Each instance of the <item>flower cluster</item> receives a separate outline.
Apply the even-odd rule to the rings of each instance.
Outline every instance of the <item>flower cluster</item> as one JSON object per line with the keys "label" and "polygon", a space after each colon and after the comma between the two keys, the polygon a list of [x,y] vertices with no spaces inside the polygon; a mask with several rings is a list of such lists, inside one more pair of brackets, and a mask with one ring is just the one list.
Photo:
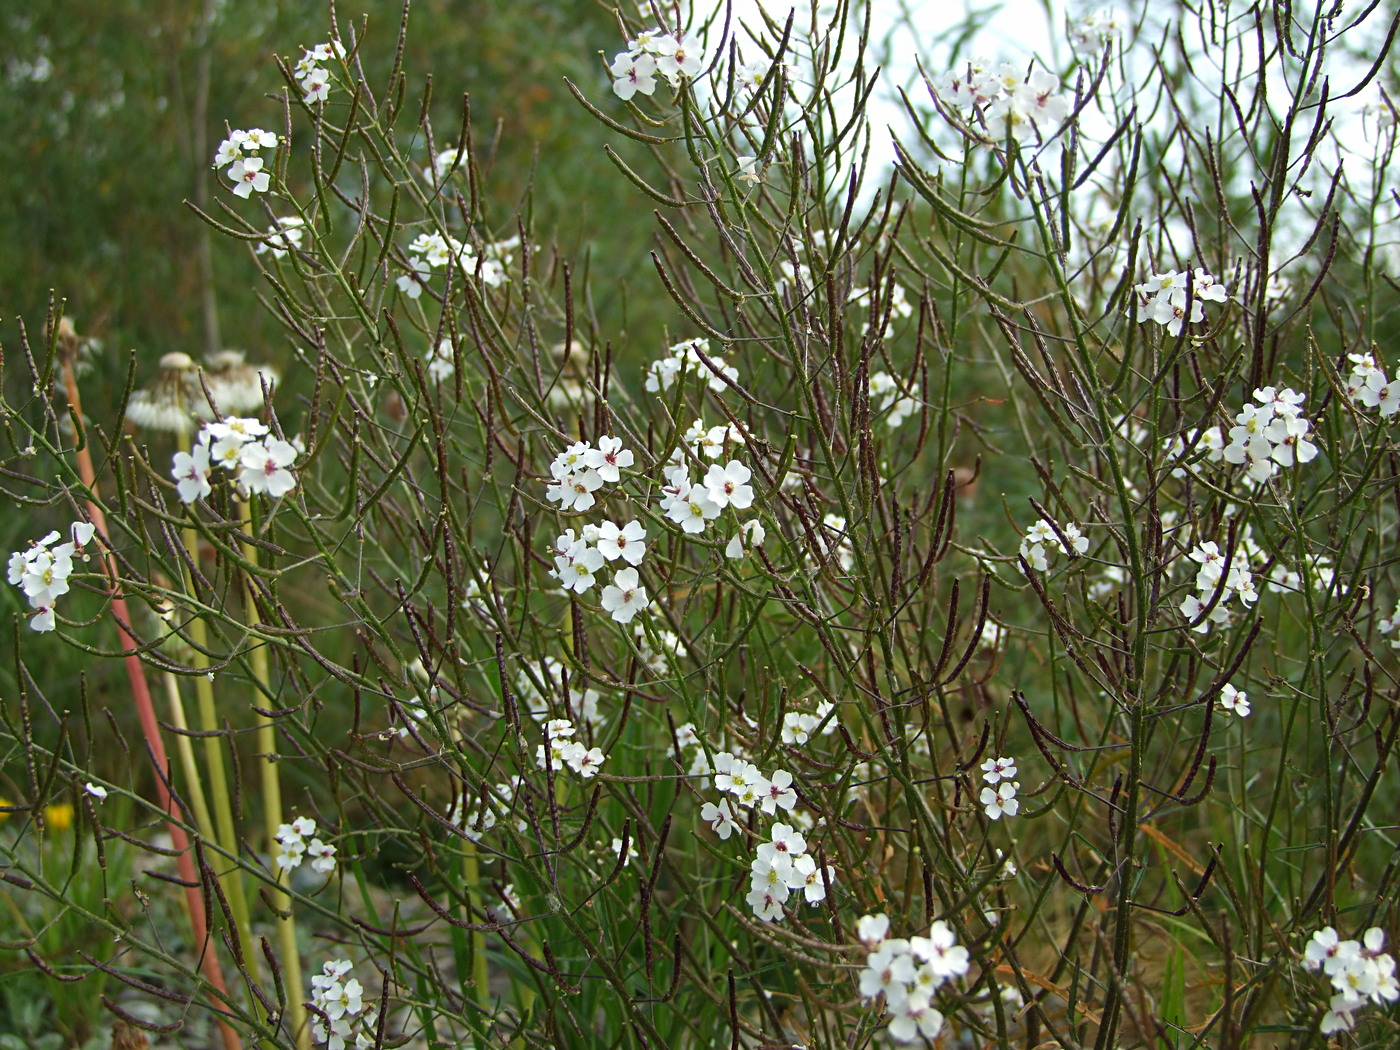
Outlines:
{"label": "flower cluster", "polygon": [[1286,467],[1309,462],[1318,455],[1318,448],[1307,439],[1312,423],[1302,415],[1304,395],[1288,388],[1279,390],[1271,386],[1255,390],[1253,395],[1258,404],[1246,404],[1228,434],[1228,441],[1221,450],[1222,459],[1232,464],[1247,464],[1247,474],[1253,481],[1263,481],[1273,476],[1280,466]]}
{"label": "flower cluster", "polygon": [[961,110],[973,110],[983,123],[988,136],[995,141],[1033,139],[1036,135],[1052,134],[1070,114],[1070,98],[1057,92],[1061,83],[1056,75],[1044,69],[1025,70],[1011,63],[1004,63],[994,73],[986,61],[974,60],[945,74],[935,87],[938,98],[948,105]]}
{"label": "flower cluster", "polygon": [[[695,419],[682,436],[682,440],[695,458],[719,459],[733,446],[747,444],[743,432],[733,424],[708,427],[702,419]],[[667,463],[671,467],[681,466],[688,461],[685,448],[677,447]]]}
{"label": "flower cluster", "polygon": [[823,559],[834,557],[842,572],[849,572],[854,564],[854,548],[845,517],[828,512],[823,518],[821,525],[815,532],[818,547],[815,552],[808,552],[810,557],[814,554]]}
{"label": "flower cluster", "polygon": [[[568,590],[580,595],[591,589],[604,562],[623,561],[627,566],[616,571],[610,584],[602,589],[600,600],[603,608],[618,623],[627,623],[651,604],[637,570],[646,553],[646,528],[635,519],[622,526],[608,519],[599,524],[585,524],[578,535],[570,528],[557,538],[553,547],[555,566],[550,572]],[[578,441],[561,452],[551,464],[552,481],[546,488],[546,499],[560,504],[560,510],[588,511],[598,502],[595,493],[607,484],[621,481],[621,471],[634,465],[634,456],[617,437],[601,437],[596,448],[587,442]]]}
{"label": "flower cluster", "polygon": [[313,1025],[313,1037],[318,1044],[326,1044],[328,1050],[345,1050],[350,1039],[358,1050],[367,1050],[377,1044],[378,1012],[372,1004],[367,1009],[363,1001],[364,990],[357,978],[348,977],[353,967],[349,960],[326,961],[322,973],[311,978],[311,1007],[322,1018]]}
{"label": "flower cluster", "polygon": [[1354,404],[1369,409],[1376,409],[1382,418],[1390,418],[1400,411],[1400,379],[1390,380],[1373,355],[1368,353],[1347,355],[1353,366],[1346,385],[1347,391]]}
{"label": "flower cluster", "polygon": [[[847,307],[865,311],[866,316],[861,329],[862,336],[868,334],[878,326],[878,335],[884,336],[887,321],[894,319],[906,320],[913,316],[914,309],[903,286],[892,281],[877,289],[877,313],[874,321],[870,320],[872,287],[854,288],[846,299]],[[893,386],[893,380],[885,373],[875,373],[871,378],[871,395],[876,395],[876,382],[887,381]]]}
{"label": "flower cluster", "polygon": [[30,620],[30,628],[38,633],[55,630],[55,601],[70,590],[68,580],[73,568],[72,559],[93,537],[96,528],[89,522],[74,522],[70,528],[71,541],[52,546],[61,537],[58,531],[51,532],[26,550],[12,553],[8,565],[8,581],[21,588],[35,613]]}
{"label": "flower cluster", "polygon": [[256,254],[271,253],[274,259],[280,259],[286,256],[288,252],[300,250],[306,230],[304,220],[297,216],[278,217],[275,225],[267,228],[264,239],[255,249]]}
{"label": "flower cluster", "polygon": [[566,766],[586,779],[594,777],[607,757],[598,747],[588,748],[582,743],[573,739],[576,729],[568,719],[552,719],[545,723],[545,738],[549,753],[546,758],[546,745],[538,745],[536,751],[536,765],[543,770],[547,765],[557,772]]}
{"label": "flower cluster", "polygon": [[[495,784],[489,791],[483,788],[480,794],[474,792],[455,801],[446,815],[448,821],[459,829],[465,838],[476,843],[497,824],[495,805],[509,806],[520,783],[520,777],[512,777],[505,781]],[[517,821],[517,829],[523,833],[528,825],[523,817]]]}
{"label": "flower cluster", "polygon": [[[1063,554],[1083,555],[1087,553],[1089,544],[1088,538],[1082,534],[1077,525],[1070,523],[1061,524],[1057,533],[1055,525],[1046,519],[1040,519],[1026,531],[1022,538],[1019,554],[1027,565],[1039,572],[1048,571],[1049,564],[1045,549],[1057,550]],[[1070,545],[1067,551],[1066,542]]]}
{"label": "flower cluster", "polygon": [[[729,752],[718,752],[713,757],[711,765],[715,788],[731,796],[740,807],[747,809],[755,808],[770,816],[781,810],[791,812],[797,804],[797,793],[792,786],[793,778],[790,772],[782,769],[775,770],[772,777],[765,777],[757,766],[746,760]],[[702,814],[702,819],[709,821],[715,819]]]}
{"label": "flower cluster", "polygon": [[316,836],[316,826],[314,821],[307,817],[297,817],[291,822],[280,825],[275,837],[274,860],[279,870],[288,871],[298,868],[306,857],[311,857],[311,867],[318,872],[328,874],[334,871],[336,847],[324,842]]}
{"label": "flower cluster", "polygon": [[201,429],[192,451],[174,453],[172,472],[181,501],[189,504],[212,493],[211,477],[214,465],[235,473],[234,481],[239,491],[245,494],[263,493],[275,498],[285,495],[296,487],[296,479],[290,469],[299,452],[294,445],[271,434],[266,426],[255,419],[230,416],[220,422],[207,423]]}
{"label": "flower cluster", "polygon": [[789,711],[784,714],[781,731],[781,739],[784,744],[799,746],[805,745],[813,733],[820,731],[821,735],[829,735],[835,732],[838,723],[835,717],[830,717],[835,708],[831,702],[820,701],[813,713],[798,711]]}
{"label": "flower cluster", "polygon": [[874,412],[887,412],[884,419],[885,424],[891,429],[895,429],[919,409],[918,402],[907,395],[895,379],[884,371],[872,374],[869,381],[869,392]]}
{"label": "flower cluster", "polygon": [[982,789],[979,799],[988,818],[998,821],[1002,816],[1015,817],[1019,811],[1020,801],[1015,797],[1020,785],[1014,779],[1017,774],[1016,759],[1007,757],[990,758],[982,764],[983,778],[987,785]]}
{"label": "flower cluster", "polygon": [[770,830],[770,841],[760,844],[750,867],[751,875],[750,890],[746,898],[756,917],[764,921],[775,921],[783,918],[783,906],[794,890],[801,890],[807,903],[815,905],[825,900],[828,888],[835,882],[835,870],[830,866],[821,866],[808,853],[805,838],[790,825],[778,822]]}
{"label": "flower cluster", "polygon": [[1341,940],[1336,930],[1329,926],[1314,933],[1305,949],[1303,963],[1307,970],[1323,972],[1330,980],[1334,993],[1320,1025],[1320,1031],[1327,1035],[1351,1030],[1355,1023],[1353,1015],[1368,1002],[1380,1005],[1400,1000],[1400,984],[1397,980],[1395,959],[1383,950],[1385,933],[1378,927],[1367,929],[1360,943],[1354,940]]}
{"label": "flower cluster", "polygon": [[647,368],[644,385],[648,392],[663,392],[669,390],[679,377],[688,372],[704,376],[711,392],[722,393],[727,389],[724,377],[737,382],[739,373],[734,367],[727,365],[723,357],[710,351],[708,339],[699,337],[670,346],[666,356],[652,363]]}
{"label": "flower cluster", "polygon": [[[1236,596],[1243,605],[1251,605],[1258,600],[1248,557],[1238,552],[1227,560],[1225,553],[1220,551],[1217,543],[1212,541],[1199,544],[1189,554],[1190,560],[1199,565],[1195,580],[1196,594],[1188,595],[1178,607],[1188,621],[1200,621],[1191,629],[1197,633],[1208,633],[1211,624],[1224,625],[1229,623],[1228,601]],[[1208,615],[1203,615],[1218,590],[1220,595]]]}
{"label": "flower cluster", "polygon": [[603,719],[598,707],[600,695],[596,690],[588,687],[580,688],[577,677],[571,674],[564,663],[546,655],[537,665],[530,666],[538,673],[534,677],[523,668],[517,672],[514,682],[516,692],[525,702],[529,714],[538,722],[542,722],[549,717],[551,697],[536,684],[537,677],[565,708],[589,725],[596,725]]}
{"label": "flower cluster", "polygon": [[451,339],[445,338],[440,340],[435,348],[430,348],[425,357],[428,375],[437,382],[444,382],[452,377],[455,372],[455,357],[453,344]]}
{"label": "flower cluster", "polygon": [[453,148],[447,150],[439,151],[434,157],[431,164],[424,174],[431,181],[440,182],[455,170],[460,170],[461,166],[466,162],[467,158],[464,150]]}
{"label": "flower cluster", "polygon": [[279,141],[278,136],[272,132],[255,128],[247,130],[234,130],[219,146],[212,166],[216,169],[226,169],[225,174],[231,181],[235,195],[246,199],[254,192],[267,192],[270,182],[270,175],[264,168],[264,162],[261,157],[251,155],[266,149],[275,149]]}
{"label": "flower cluster", "polygon": [[436,233],[425,233],[417,236],[408,247],[408,271],[397,278],[396,283],[402,293],[413,300],[420,297],[428,279],[434,271],[445,268],[452,262],[457,272],[478,278],[489,287],[498,287],[505,283],[510,262],[514,251],[519,245],[519,237],[487,243],[479,253],[470,245],[451,237]]}
{"label": "flower cluster", "polygon": [[1068,35],[1072,48],[1076,54],[1085,57],[1096,57],[1102,54],[1109,44],[1117,41],[1124,33],[1127,23],[1122,13],[1113,9],[1104,9],[1090,14],[1068,25]]}
{"label": "flower cluster", "polygon": [[935,1038],[943,1027],[944,1016],[932,1005],[933,995],[947,980],[967,974],[970,963],[967,948],[957,945],[955,934],[945,921],[933,922],[928,937],[888,938],[890,923],[886,914],[861,916],[857,924],[857,934],[869,953],[859,978],[860,993],[870,1000],[883,995],[885,1008],[891,1015],[888,1031],[891,1038],[903,1043]]}
{"label": "flower cluster", "polygon": [[1203,301],[1226,302],[1229,298],[1226,288],[1205,270],[1199,268],[1189,275],[1185,272],[1170,271],[1152,274],[1147,281],[1134,287],[1138,317],[1141,322],[1150,320],[1166,327],[1170,336],[1178,336],[1184,324],[1204,321]]}
{"label": "flower cluster", "polygon": [[753,487],[749,484],[752,474],[748,468],[735,459],[722,466],[715,462],[697,484],[684,464],[668,468],[660,500],[660,510],[687,533],[699,534],[727,508],[742,510],[751,507],[754,497]]}
{"label": "flower cluster", "polygon": [[[585,441],[575,442],[554,458],[550,466],[552,481],[547,487],[546,496],[549,501],[560,503],[560,510],[588,511],[597,502],[594,493],[608,483],[617,484],[621,479],[621,470],[631,467],[635,461],[634,454],[623,447],[621,440],[610,435],[599,439],[597,449]],[[641,555],[628,559],[633,565],[638,563]]]}
{"label": "flower cluster", "polygon": [[659,74],[675,88],[683,78],[692,78],[698,75],[703,65],[703,50],[697,41],[686,41],[683,36],[668,34],[658,27],[638,34],[637,38],[628,41],[627,50],[615,55],[609,67],[613,80],[613,90],[624,102],[638,93],[651,96],[656,88],[655,76]]}
{"label": "flower cluster", "polygon": [[295,65],[293,72],[299,86],[304,93],[303,102],[308,105],[314,102],[323,102],[328,98],[331,76],[323,64],[330,61],[332,57],[343,59],[346,52],[342,44],[337,40],[333,40],[305,50],[302,57]]}

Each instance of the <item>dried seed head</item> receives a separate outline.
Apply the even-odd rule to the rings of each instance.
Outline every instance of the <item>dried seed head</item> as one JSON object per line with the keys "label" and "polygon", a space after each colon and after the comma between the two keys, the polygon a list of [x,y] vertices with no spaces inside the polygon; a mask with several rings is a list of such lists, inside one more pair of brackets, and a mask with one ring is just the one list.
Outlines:
{"label": "dried seed head", "polygon": [[201,395],[196,379],[194,361],[181,351],[162,355],[157,373],[145,387],[133,393],[128,406],[127,418],[134,426],[180,434],[189,434],[194,428],[193,408]]}
{"label": "dried seed head", "polygon": [[[195,408],[201,417],[208,419],[257,412],[264,406],[263,383],[272,388],[280,378],[276,370],[267,365],[251,365],[246,362],[244,352],[235,350],[222,350],[207,358],[203,379],[210,398],[197,400]],[[213,407],[207,403],[211,398]]]}

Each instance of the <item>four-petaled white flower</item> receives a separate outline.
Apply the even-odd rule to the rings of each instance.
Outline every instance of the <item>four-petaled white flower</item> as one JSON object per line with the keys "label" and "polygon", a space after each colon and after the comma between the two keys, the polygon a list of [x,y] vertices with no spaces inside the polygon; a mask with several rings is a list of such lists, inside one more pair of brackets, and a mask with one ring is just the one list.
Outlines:
{"label": "four-petaled white flower", "polygon": [[646,554],[645,536],[647,531],[640,521],[634,520],[621,528],[611,521],[604,521],[598,528],[597,547],[607,561],[621,559],[633,566],[639,565]]}
{"label": "four-petaled white flower", "polygon": [[1250,714],[1250,705],[1246,693],[1238,690],[1232,685],[1227,683],[1222,688],[1219,700],[1220,707],[1225,711],[1233,713],[1241,718],[1246,717]]}
{"label": "four-petaled white flower", "polygon": [[244,446],[240,458],[241,472],[238,479],[250,493],[263,493],[276,498],[286,494],[296,487],[295,476],[287,468],[296,460],[297,449],[287,441],[269,437],[261,443],[251,442]]}
{"label": "four-petaled white flower", "polygon": [[708,469],[704,481],[707,496],[717,507],[722,508],[731,506],[737,509],[748,509],[752,504],[754,496],[753,489],[748,483],[752,475],[749,469],[737,461],[731,461],[721,468],[717,463]]}
{"label": "four-petaled white flower", "polygon": [[630,622],[637,613],[647,608],[650,603],[644,587],[640,585],[637,570],[630,567],[619,571],[614,575],[612,583],[603,589],[600,599],[603,609],[609,613],[614,621],[624,624]]}
{"label": "four-petaled white flower", "polygon": [[191,452],[175,452],[172,473],[177,482],[177,490],[181,500],[186,503],[192,503],[201,498],[209,496],[212,490],[209,479],[211,472],[210,451],[207,445],[201,444],[194,447]]}
{"label": "four-petaled white flower", "polygon": [[998,820],[1003,816],[1014,816],[1018,813],[1020,802],[1015,796],[1020,783],[1004,780],[993,786],[982,788],[979,798],[985,809],[986,816],[993,820]]}
{"label": "four-petaled white flower", "polygon": [[270,176],[263,168],[263,159],[254,157],[250,158],[245,157],[235,161],[228,171],[228,176],[233,184],[233,191],[236,195],[246,199],[254,192],[267,192],[270,182]]}
{"label": "four-petaled white flower", "polygon": [[983,778],[988,784],[994,784],[1002,780],[1013,780],[1017,774],[1016,759],[1008,757],[990,758],[982,764]]}

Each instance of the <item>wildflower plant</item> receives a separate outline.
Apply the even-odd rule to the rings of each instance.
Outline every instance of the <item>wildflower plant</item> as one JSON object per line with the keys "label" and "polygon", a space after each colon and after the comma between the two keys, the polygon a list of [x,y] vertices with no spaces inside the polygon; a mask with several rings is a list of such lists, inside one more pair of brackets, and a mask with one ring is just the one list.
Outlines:
{"label": "wildflower plant", "polygon": [[[214,162],[227,207],[202,219],[262,268],[264,300],[284,330],[281,371],[168,355],[143,389],[81,399],[58,311],[5,356],[6,490],[47,537],[10,557],[11,610],[46,637],[18,630],[16,699],[5,703],[6,884],[111,934],[108,953],[36,963],[215,1017],[226,1045],[867,1046],[871,1044],[1146,1047],[1187,1031],[1198,1044],[1323,1046],[1337,1032],[1379,1047],[1394,1037],[1393,895],[1397,665],[1395,362],[1385,359],[1398,305],[1379,221],[1394,135],[1345,166],[1334,80],[1365,96],[1373,78],[1333,56],[1331,15],[1220,3],[1211,14],[1076,12],[1063,64],[1024,53],[924,62],[917,91],[882,89],[868,32],[846,8],[748,24],[697,8],[682,22],[622,19],[591,83],[570,84],[580,115],[609,130],[617,193],[657,214],[646,291],[670,313],[664,333],[611,329],[590,304],[597,272],[490,180],[479,126],[399,65],[404,43],[333,23],[326,43],[267,71],[275,96],[238,115]],[[114,838],[180,864],[135,886],[180,884],[190,924],[183,950],[142,923],[127,889],[109,886],[107,910],[74,901],[44,853],[45,807],[65,802],[95,850]],[[58,652],[97,674],[119,658],[141,715],[142,744],[100,748],[125,723],[94,717],[116,685],[60,702],[44,666]],[[872,102],[881,90],[904,108],[893,171],[871,170]],[[373,50],[396,56],[388,89],[364,73]],[[1388,54],[1368,14],[1341,35]]]}

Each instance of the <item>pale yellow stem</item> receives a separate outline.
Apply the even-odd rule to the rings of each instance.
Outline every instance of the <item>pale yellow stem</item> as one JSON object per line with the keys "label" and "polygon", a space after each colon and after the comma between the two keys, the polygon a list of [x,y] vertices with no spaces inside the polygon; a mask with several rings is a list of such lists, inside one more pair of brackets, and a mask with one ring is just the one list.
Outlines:
{"label": "pale yellow stem", "polygon": [[[300,1050],[309,1050],[311,1034],[303,1001],[302,979],[293,902],[290,892],[283,892],[276,918],[282,970],[286,974],[288,1026]],[[275,725],[271,718],[255,712],[265,828],[270,853],[283,818],[278,761],[278,748]],[[257,686],[258,707],[271,708],[270,673],[266,646],[256,642],[249,653],[253,676]],[[245,617],[249,626],[259,620],[253,581],[249,579],[244,583]],[[259,564],[256,546],[241,544],[243,557],[250,566]],[[245,502],[240,504],[242,524],[246,532],[252,532],[251,507]],[[276,872],[279,888],[285,873],[279,867]]]}

